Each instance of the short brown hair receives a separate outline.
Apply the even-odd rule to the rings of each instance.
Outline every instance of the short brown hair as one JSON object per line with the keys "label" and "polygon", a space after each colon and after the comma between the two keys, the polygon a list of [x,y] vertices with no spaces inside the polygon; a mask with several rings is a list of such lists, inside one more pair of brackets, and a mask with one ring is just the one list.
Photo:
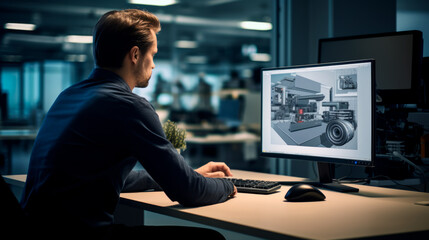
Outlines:
{"label": "short brown hair", "polygon": [[134,9],[129,9],[125,10],[108,12],[103,15],[95,26],[93,34],[93,51],[95,63],[98,67],[117,68],[122,67],[123,60],[127,52],[134,46],[138,46],[141,51],[144,55],[155,40],[152,37],[151,31],[158,33],[161,29],[160,23],[157,17],[153,14],[146,11]]}

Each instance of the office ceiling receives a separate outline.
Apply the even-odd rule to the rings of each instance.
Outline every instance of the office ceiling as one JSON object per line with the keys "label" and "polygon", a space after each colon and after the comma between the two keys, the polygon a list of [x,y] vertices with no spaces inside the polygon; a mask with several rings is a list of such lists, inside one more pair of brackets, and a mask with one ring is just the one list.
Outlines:
{"label": "office ceiling", "polygon": [[[221,65],[226,64],[256,64],[241,54],[243,45],[256,46],[259,53],[269,53],[270,39],[271,35],[270,31],[262,31],[246,30],[239,28],[239,21],[258,21],[271,22],[271,1],[263,0],[207,0],[203,1],[193,0],[181,0],[178,4],[162,7],[129,4],[126,0],[27,0],[6,0],[0,2],[0,54],[2,62],[13,62],[52,59],[66,59],[72,55],[78,56],[87,55],[83,58],[76,58],[86,61],[92,61],[91,44],[84,44],[68,43],[64,41],[66,35],[91,35],[93,27],[101,15],[110,10],[116,9],[137,8],[149,10],[154,13],[161,19],[162,29],[158,36],[159,53],[156,58],[182,62],[193,58],[195,62],[189,61],[189,64]],[[24,23],[32,23],[36,25],[35,31],[25,31],[9,30],[2,28],[7,22]],[[197,48],[185,49],[174,47],[177,40],[197,41]]]}

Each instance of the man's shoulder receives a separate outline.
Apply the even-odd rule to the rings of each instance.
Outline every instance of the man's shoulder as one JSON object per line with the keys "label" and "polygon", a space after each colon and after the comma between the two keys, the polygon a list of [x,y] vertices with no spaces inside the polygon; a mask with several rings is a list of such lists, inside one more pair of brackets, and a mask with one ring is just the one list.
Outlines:
{"label": "man's shoulder", "polygon": [[123,110],[127,111],[131,114],[133,112],[137,114],[141,113],[146,114],[150,111],[154,111],[154,107],[152,105],[147,99],[132,92],[122,91],[119,89],[114,89],[109,84],[107,88],[100,89],[95,93],[94,93],[92,102],[96,104],[102,103],[113,108],[118,107],[123,108]]}

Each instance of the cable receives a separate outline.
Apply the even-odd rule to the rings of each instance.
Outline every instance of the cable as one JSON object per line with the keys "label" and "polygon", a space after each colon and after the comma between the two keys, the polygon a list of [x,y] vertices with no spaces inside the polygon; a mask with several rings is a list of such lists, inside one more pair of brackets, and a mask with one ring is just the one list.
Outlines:
{"label": "cable", "polygon": [[[424,173],[424,171],[418,166],[411,161],[406,158],[396,151],[393,151],[393,155],[399,158],[406,163],[407,163],[412,166],[421,173]],[[423,176],[424,178],[424,175]]]}
{"label": "cable", "polygon": [[332,180],[335,181],[339,183],[358,184],[360,183],[369,184],[370,179],[368,178],[360,178],[356,179],[344,180],[347,176],[337,179]]}
{"label": "cable", "polygon": [[349,166],[349,173],[342,177],[336,179],[337,182],[340,182],[344,180],[342,179],[347,179],[348,177],[352,175],[353,171],[354,168]]}
{"label": "cable", "polygon": [[376,180],[381,178],[386,179],[391,181],[395,184],[401,186],[412,189],[412,190],[421,192],[421,190],[412,186],[406,185],[399,182],[387,176],[383,175],[378,175],[370,178],[366,178],[351,180],[339,180],[341,181],[336,180],[336,182],[343,183],[356,184],[363,183],[363,185],[369,185],[371,180]]}
{"label": "cable", "polygon": [[[408,185],[402,184],[395,180],[387,176],[383,175],[378,175],[373,177],[372,176],[371,180],[376,180],[378,178],[384,178],[391,181],[397,185],[398,185],[412,189],[419,192],[422,191],[414,187]],[[426,191],[426,186],[423,187],[425,187],[424,191]]]}
{"label": "cable", "polygon": [[412,166],[413,166],[416,171],[416,172],[420,172],[422,178],[422,182],[424,187],[424,192],[426,192],[426,183],[425,174],[424,170],[423,170],[418,166],[411,161],[406,158],[396,151],[393,151],[392,154],[396,157],[400,159],[404,162]]}

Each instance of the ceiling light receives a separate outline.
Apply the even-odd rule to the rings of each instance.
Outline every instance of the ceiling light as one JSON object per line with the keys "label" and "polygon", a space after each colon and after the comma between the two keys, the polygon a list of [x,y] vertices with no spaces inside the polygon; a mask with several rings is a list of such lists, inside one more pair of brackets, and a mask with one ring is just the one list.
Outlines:
{"label": "ceiling light", "polygon": [[85,62],[87,60],[87,56],[84,54],[70,54],[65,57],[66,61],[75,62]]}
{"label": "ceiling light", "polygon": [[197,43],[196,41],[184,40],[179,40],[175,42],[175,47],[180,48],[197,48]]}
{"label": "ceiling light", "polygon": [[91,43],[93,42],[93,38],[92,36],[80,35],[70,35],[65,37],[65,42],[74,43]]}
{"label": "ceiling light", "polygon": [[128,0],[128,3],[133,4],[149,5],[156,6],[166,6],[175,4],[178,2],[175,0]]}
{"label": "ceiling light", "polygon": [[250,57],[251,60],[257,62],[267,62],[271,61],[271,55],[266,53],[253,53],[255,54],[251,54]]}
{"label": "ceiling light", "polygon": [[5,29],[15,30],[32,31],[36,28],[36,25],[34,24],[16,23],[6,23],[4,26]]}
{"label": "ceiling light", "polygon": [[241,22],[240,23],[240,27],[244,29],[251,30],[255,30],[264,31],[271,30],[272,28],[272,24],[268,22],[263,22],[247,21],[243,21]]}
{"label": "ceiling light", "polygon": [[205,56],[189,56],[186,58],[186,62],[193,64],[206,64],[208,62],[208,58]]}

